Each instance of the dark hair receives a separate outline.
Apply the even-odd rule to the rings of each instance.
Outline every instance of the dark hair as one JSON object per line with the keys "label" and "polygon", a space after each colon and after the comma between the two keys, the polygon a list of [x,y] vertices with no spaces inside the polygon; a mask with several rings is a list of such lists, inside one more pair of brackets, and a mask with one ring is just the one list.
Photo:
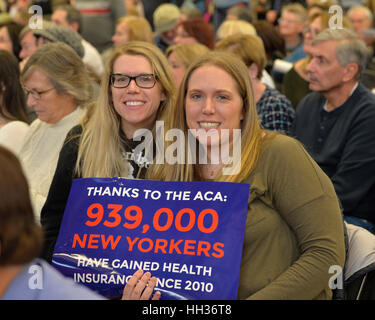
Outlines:
{"label": "dark hair", "polygon": [[67,4],[63,5],[61,5],[57,7],[54,11],[58,10],[62,10],[66,12],[66,19],[69,24],[71,24],[75,22],[78,24],[78,33],[81,33],[82,19],[82,13],[75,7],[71,5]]}
{"label": "dark hair", "polygon": [[281,55],[281,56],[285,55],[285,43],[283,38],[275,27],[275,26],[267,21],[261,20],[254,23],[257,34],[263,41],[265,48],[267,56],[271,57],[275,55]]}
{"label": "dark hair", "polygon": [[14,22],[10,22],[2,25],[0,23],[0,28],[4,27],[6,28],[12,43],[12,47],[13,53],[17,58],[20,61],[19,54],[21,50],[21,45],[19,39],[19,35],[23,27],[23,26]]}
{"label": "dark hair", "polygon": [[196,18],[191,18],[187,20],[180,22],[179,25],[182,25],[184,30],[192,37],[194,37],[198,42],[207,46],[208,48],[213,49],[214,47],[214,30],[211,24],[207,22],[202,18],[198,17],[194,17]]}
{"label": "dark hair", "polygon": [[20,163],[17,157],[11,152],[4,147],[0,147],[0,243],[0,266],[27,264],[40,254],[43,242],[41,227],[35,221],[30,197],[28,184]]}
{"label": "dark hair", "polygon": [[26,108],[25,95],[20,83],[20,73],[18,61],[10,52],[4,50],[0,50],[0,116],[10,120],[16,120],[28,122],[28,118]]}

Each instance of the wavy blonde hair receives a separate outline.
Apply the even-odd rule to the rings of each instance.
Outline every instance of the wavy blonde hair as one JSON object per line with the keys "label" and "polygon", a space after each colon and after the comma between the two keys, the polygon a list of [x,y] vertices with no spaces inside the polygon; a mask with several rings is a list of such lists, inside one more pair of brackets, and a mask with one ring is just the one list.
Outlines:
{"label": "wavy blonde hair", "polygon": [[231,35],[236,34],[242,34],[257,35],[257,33],[255,27],[249,22],[242,20],[225,20],[220,26],[217,31],[216,34],[217,41],[221,40]]}
{"label": "wavy blonde hair", "polygon": [[108,62],[104,78],[102,80],[100,92],[97,102],[90,110],[90,114],[82,125],[83,129],[80,139],[77,162],[76,163],[76,173],[82,177],[112,177],[117,176],[128,177],[128,171],[126,161],[122,155],[124,151],[123,145],[120,134],[121,130],[121,118],[114,109],[112,98],[110,80],[110,76],[113,71],[113,66],[118,57],[125,55],[140,55],[149,60],[160,87],[166,98],[165,100],[160,102],[156,118],[158,120],[166,118],[165,113],[169,113],[175,103],[175,87],[172,72],[165,56],[156,46],[146,42],[136,41],[132,41],[116,49],[112,54]]}
{"label": "wavy blonde hair", "polygon": [[117,21],[117,25],[124,24],[126,24],[129,29],[129,41],[143,41],[151,43],[154,43],[154,40],[152,28],[150,24],[145,18],[137,16],[128,15],[120,18]]}
{"label": "wavy blonde hair", "polygon": [[178,59],[187,69],[194,59],[210,51],[210,49],[206,46],[200,43],[188,43],[190,44],[184,43],[186,44],[177,44],[169,46],[166,51],[165,54],[168,58],[174,52]]}
{"label": "wavy blonde hair", "polygon": [[260,79],[262,78],[262,73],[267,63],[267,59],[265,50],[263,42],[258,36],[252,35],[238,34],[234,34],[225,38],[219,42],[215,48],[215,50],[220,51],[225,51],[230,52],[240,57],[247,67],[249,67],[254,63],[258,66],[258,71],[257,78]]}
{"label": "wavy blonde hair", "polygon": [[[240,172],[235,175],[222,175],[216,178],[217,181],[236,182],[243,181],[252,171],[257,163],[260,153],[263,137],[266,133],[261,129],[258,118],[254,96],[249,76],[245,65],[239,58],[232,54],[225,52],[209,52],[196,60],[187,70],[180,86],[178,94],[177,103],[171,113],[170,123],[169,128],[177,128],[182,129],[185,135],[185,164],[177,164],[171,165],[167,163],[163,164],[153,164],[147,171],[146,178],[158,180],[177,181],[187,181],[202,180],[198,173],[198,166],[192,164],[188,164],[188,154],[196,150],[189,150],[188,135],[188,129],[185,112],[185,103],[189,80],[195,70],[206,65],[214,65],[224,70],[233,78],[237,85],[239,93],[242,98],[244,111],[244,118],[241,124],[241,165]],[[174,142],[165,141],[165,149]]]}

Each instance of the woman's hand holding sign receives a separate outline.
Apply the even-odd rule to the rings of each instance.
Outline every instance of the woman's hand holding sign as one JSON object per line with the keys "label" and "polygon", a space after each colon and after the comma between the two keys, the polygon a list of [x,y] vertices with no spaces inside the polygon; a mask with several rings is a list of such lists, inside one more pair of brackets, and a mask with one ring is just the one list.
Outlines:
{"label": "woman's hand holding sign", "polygon": [[[145,273],[144,274],[143,270],[137,270],[127,283],[124,288],[123,293],[122,300],[149,300],[155,287],[157,283],[157,277],[151,277],[150,271]],[[156,291],[151,300],[159,300],[161,296],[160,291]]]}

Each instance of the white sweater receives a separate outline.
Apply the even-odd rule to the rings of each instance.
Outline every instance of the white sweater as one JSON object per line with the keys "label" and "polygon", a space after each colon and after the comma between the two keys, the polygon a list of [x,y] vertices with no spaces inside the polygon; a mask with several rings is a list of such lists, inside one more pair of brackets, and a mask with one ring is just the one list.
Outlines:
{"label": "white sweater", "polygon": [[57,164],[59,153],[67,134],[73,126],[77,125],[85,114],[85,110],[77,106],[77,109],[63,118],[57,124],[49,124],[38,119],[33,121],[22,145],[19,155],[29,183],[31,200],[33,204],[36,221],[40,224],[40,213],[46,199]]}

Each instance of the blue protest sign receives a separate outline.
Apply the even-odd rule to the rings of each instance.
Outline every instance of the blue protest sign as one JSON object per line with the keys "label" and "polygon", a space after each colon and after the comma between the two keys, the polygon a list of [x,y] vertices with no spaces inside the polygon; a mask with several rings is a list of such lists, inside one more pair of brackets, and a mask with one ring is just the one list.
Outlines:
{"label": "blue protest sign", "polygon": [[243,243],[249,191],[249,185],[240,183],[206,182],[169,182],[115,178],[87,178],[74,180],[53,255],[53,265],[64,274],[107,297],[116,297],[121,296],[123,288],[134,272],[140,269],[147,271],[158,278],[157,290],[162,291],[162,299],[204,299],[209,300],[236,299]]}

